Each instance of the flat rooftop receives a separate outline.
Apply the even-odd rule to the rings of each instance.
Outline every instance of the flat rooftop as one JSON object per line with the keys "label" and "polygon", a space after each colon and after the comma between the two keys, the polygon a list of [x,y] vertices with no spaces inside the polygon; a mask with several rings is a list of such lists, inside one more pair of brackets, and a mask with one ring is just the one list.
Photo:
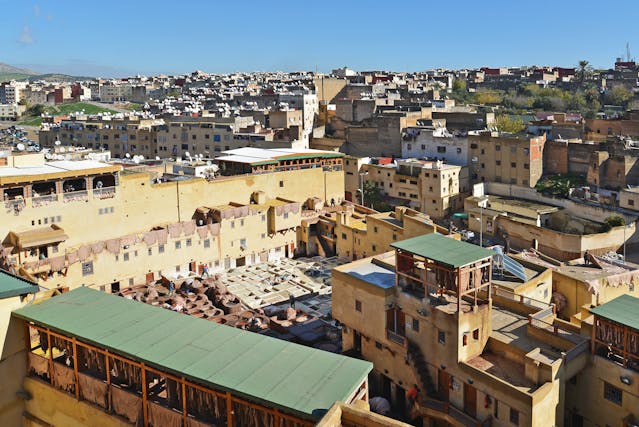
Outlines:
{"label": "flat rooftop", "polygon": [[454,268],[463,266],[488,258],[492,258],[494,252],[469,243],[458,241],[450,237],[434,233],[408,239],[391,244],[391,246],[402,251],[412,253],[421,257],[433,260],[439,263],[448,265]]}
{"label": "flat rooftop", "polygon": [[3,185],[18,182],[26,182],[32,180],[52,179],[85,174],[111,173],[121,170],[120,166],[113,165],[92,160],[88,160],[70,161],[62,160],[60,161],[51,161],[39,166],[11,167],[0,167],[0,185]]}
{"label": "flat rooftop", "polygon": [[372,369],[371,363],[299,345],[203,320],[87,288],[81,287],[37,304],[27,306],[14,311],[12,316],[49,328],[54,331],[147,364],[151,367],[181,376],[192,381],[218,390],[229,391],[239,396],[307,418],[316,418],[337,401],[344,401],[356,391]]}
{"label": "flat rooftop", "polygon": [[367,260],[367,262],[353,263],[348,264],[340,268],[342,272],[356,278],[383,289],[388,289],[395,286],[395,273],[393,269],[384,267],[372,262],[372,260]]}

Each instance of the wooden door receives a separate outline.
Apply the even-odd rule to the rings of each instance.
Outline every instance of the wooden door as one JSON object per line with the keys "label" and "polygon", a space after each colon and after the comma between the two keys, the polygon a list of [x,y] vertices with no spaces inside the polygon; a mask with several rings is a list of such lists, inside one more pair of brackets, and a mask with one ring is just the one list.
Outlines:
{"label": "wooden door", "polygon": [[466,413],[474,418],[476,417],[477,399],[477,392],[475,388],[470,384],[464,383],[464,410]]}
{"label": "wooden door", "polygon": [[152,283],[154,280],[154,273],[152,272],[150,272],[146,274],[146,284]]}
{"label": "wooden door", "polygon": [[438,372],[438,394],[441,400],[447,402],[449,399],[450,375],[445,371],[440,369]]}

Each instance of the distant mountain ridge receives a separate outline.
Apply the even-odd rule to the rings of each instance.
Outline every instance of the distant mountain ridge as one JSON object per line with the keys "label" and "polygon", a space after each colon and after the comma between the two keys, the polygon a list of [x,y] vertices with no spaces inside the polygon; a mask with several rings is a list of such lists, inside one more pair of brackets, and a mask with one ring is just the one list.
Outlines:
{"label": "distant mountain ridge", "polygon": [[94,77],[80,76],[73,76],[65,74],[55,73],[41,73],[28,69],[20,68],[4,63],[0,63],[0,82],[12,80],[24,81],[22,80],[36,81],[41,80],[48,81],[71,82],[85,80],[92,80]]}
{"label": "distant mountain ridge", "polygon": [[15,67],[11,65],[4,63],[0,62],[0,74],[18,74],[33,75],[37,75],[40,74],[32,70]]}

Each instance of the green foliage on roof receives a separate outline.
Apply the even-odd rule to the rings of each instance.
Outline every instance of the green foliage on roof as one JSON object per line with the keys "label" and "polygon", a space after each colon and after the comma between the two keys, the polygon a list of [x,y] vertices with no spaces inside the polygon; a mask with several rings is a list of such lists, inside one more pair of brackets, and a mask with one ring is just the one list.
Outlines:
{"label": "green foliage on roof", "polygon": [[13,312],[14,316],[45,326],[55,331],[141,362],[160,370],[184,377],[192,381],[218,390],[227,391],[252,401],[281,409],[285,412],[308,418],[317,418],[336,401],[344,401],[354,392],[372,369],[371,363],[354,359],[200,319],[87,288],[79,288],[40,303],[24,307]]}
{"label": "green foliage on roof", "polygon": [[397,249],[408,252],[436,261],[440,263],[449,265],[455,268],[469,264],[492,256],[494,252],[469,243],[462,242],[440,234],[433,233],[412,238],[394,243],[390,245]]}

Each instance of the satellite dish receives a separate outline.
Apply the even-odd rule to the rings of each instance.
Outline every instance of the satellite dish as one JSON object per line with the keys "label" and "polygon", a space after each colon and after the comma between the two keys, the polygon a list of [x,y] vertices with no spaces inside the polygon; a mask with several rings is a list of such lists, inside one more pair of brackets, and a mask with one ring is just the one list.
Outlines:
{"label": "satellite dish", "polygon": [[185,151],[185,156],[190,157],[190,153],[187,151],[186,153]]}
{"label": "satellite dish", "polygon": [[126,153],[125,156],[127,159],[130,159],[131,157],[130,153]]}
{"label": "satellite dish", "polygon": [[158,155],[157,157],[156,155],[155,160],[161,160],[161,159]]}
{"label": "satellite dish", "polygon": [[61,145],[61,141],[59,140],[57,140],[53,143],[57,146],[60,146]]}
{"label": "satellite dish", "polygon": [[136,159],[135,157],[133,161],[135,164],[139,164],[140,163],[140,159],[136,157]]}
{"label": "satellite dish", "polygon": [[24,144],[22,143],[18,143],[16,147],[18,151],[24,151],[26,148]]}
{"label": "satellite dish", "polygon": [[60,153],[63,153],[67,150],[63,147],[60,147],[59,150]]}
{"label": "satellite dish", "polygon": [[207,166],[211,166],[211,164],[212,164],[210,160],[209,159],[206,163]]}
{"label": "satellite dish", "polygon": [[55,157],[51,154],[50,153],[46,153],[45,155],[45,159],[50,160],[54,158]]}

